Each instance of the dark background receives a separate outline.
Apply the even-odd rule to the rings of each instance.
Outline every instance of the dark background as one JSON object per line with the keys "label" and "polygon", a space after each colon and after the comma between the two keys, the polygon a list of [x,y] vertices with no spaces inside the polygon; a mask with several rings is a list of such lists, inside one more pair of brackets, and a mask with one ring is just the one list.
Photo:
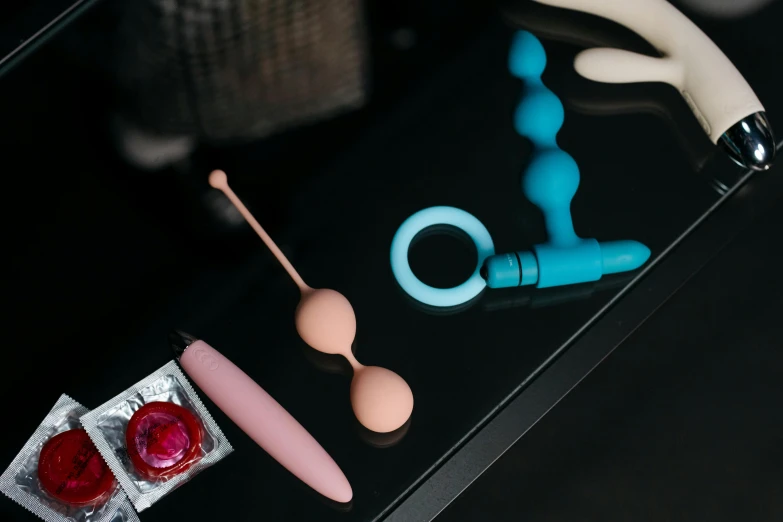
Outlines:
{"label": "dark background", "polygon": [[588,521],[735,520],[776,521],[783,517],[782,479],[780,471],[783,466],[782,349],[783,278],[778,271],[781,246],[774,239],[783,220],[783,201],[778,197],[773,209],[766,212],[682,288],[621,345],[600,366],[444,512],[437,520],[447,522],[470,520],[561,520]]}
{"label": "dark background", "polygon": [[[540,216],[518,193],[518,176],[530,151],[509,126],[520,87],[504,70],[508,41],[521,20],[514,6],[504,20],[491,5],[430,3],[370,7],[373,32],[373,99],[365,110],[257,144],[199,151],[199,169],[188,180],[135,173],[112,155],[105,133],[108,87],[69,50],[68,30],[0,81],[3,121],[0,138],[7,164],[3,227],[9,276],[2,281],[8,310],[2,327],[13,347],[14,370],[2,383],[16,420],[0,456],[9,462],[60,393],[67,392],[88,406],[100,404],[170,359],[164,342],[167,330],[178,326],[204,337],[250,373],[314,433],[346,471],[358,495],[350,514],[325,507],[211,407],[238,452],[141,515],[145,521],[196,515],[206,520],[262,514],[272,520],[375,520],[493,415],[494,408],[511,397],[630,281],[629,276],[555,293],[495,293],[459,315],[431,316],[413,307],[395,287],[387,266],[388,244],[396,227],[408,214],[431,204],[452,204],[475,213],[492,232],[498,250],[520,249],[544,239]],[[754,344],[774,358],[774,321],[757,322],[780,308],[774,299],[753,315],[749,300],[731,299],[724,278],[739,290],[774,290],[775,251],[757,237],[760,246],[741,248],[748,277],[730,276],[741,256],[688,295],[679,309],[675,299],[604,366],[537,427],[443,516],[474,520],[488,515],[487,498],[500,510],[493,518],[539,514],[572,520],[618,516],[617,497],[634,506],[688,504],[718,491],[712,501],[770,505],[765,473],[752,462],[774,463],[774,454],[731,451],[732,460],[720,460],[717,454],[755,438],[762,449],[780,441],[780,425],[753,424],[780,402],[768,362],[766,381],[742,345]],[[577,78],[569,64],[583,41],[607,40],[643,50],[645,45],[626,32],[592,20],[586,35],[565,27],[574,40],[561,38],[563,20],[582,26],[579,17],[544,15],[533,30],[542,36],[551,61],[544,81],[565,100],[568,115],[559,142],[580,161],[584,178],[573,207],[578,233],[587,237],[641,239],[657,256],[720,198],[714,178],[731,187],[741,172],[710,147],[682,100],[664,86],[600,87]],[[271,230],[311,285],[337,288],[350,298],[359,315],[358,360],[394,369],[409,381],[418,400],[410,431],[397,446],[381,451],[365,443],[353,424],[347,396],[348,376],[325,374],[291,330],[296,292],[255,239],[244,234],[218,239],[195,199],[210,167],[226,168],[236,189]],[[694,17],[740,67],[768,108],[774,125],[781,106],[773,63],[779,44],[775,22],[782,10],[778,4],[740,21]],[[415,271],[434,284],[453,285],[471,269],[471,250],[458,241],[435,237],[411,251]],[[734,368],[750,383],[769,382],[763,390],[734,396],[734,423],[716,401]],[[404,26],[419,36],[413,50],[396,49],[389,35]],[[716,485],[716,463],[725,461],[745,482]],[[710,423],[747,426],[746,432],[723,430],[695,449]],[[5,501],[0,509],[9,519],[30,519],[19,507]],[[700,481],[707,485],[692,498],[673,485]],[[751,398],[764,396],[770,407],[742,408]],[[710,357],[709,342],[721,341],[722,358]],[[642,466],[658,471],[642,475],[649,483],[632,481]],[[230,500],[230,504],[201,502],[207,494]],[[721,292],[710,302],[704,293],[716,285]],[[687,520],[687,512],[671,509],[672,519]],[[728,342],[750,330],[762,336]],[[716,303],[712,312],[692,303]],[[580,505],[583,496],[605,500]],[[780,222],[777,213],[762,222]]]}

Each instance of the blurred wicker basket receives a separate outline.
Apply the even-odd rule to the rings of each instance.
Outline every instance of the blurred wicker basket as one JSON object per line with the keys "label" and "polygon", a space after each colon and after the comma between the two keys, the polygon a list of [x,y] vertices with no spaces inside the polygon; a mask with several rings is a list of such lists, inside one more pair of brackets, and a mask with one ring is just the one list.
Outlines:
{"label": "blurred wicker basket", "polygon": [[137,126],[159,133],[193,135],[205,141],[244,140],[263,137],[293,126],[313,122],[362,105],[365,99],[366,35],[360,0],[123,0],[118,30],[113,33],[111,68],[118,91],[122,116]]}

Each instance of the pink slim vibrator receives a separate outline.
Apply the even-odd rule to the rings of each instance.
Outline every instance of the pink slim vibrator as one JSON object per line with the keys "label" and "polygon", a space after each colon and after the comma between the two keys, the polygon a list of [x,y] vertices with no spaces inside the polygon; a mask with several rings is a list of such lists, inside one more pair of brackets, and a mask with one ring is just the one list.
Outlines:
{"label": "pink slim vibrator", "polygon": [[296,328],[300,336],[309,346],[323,353],[344,355],[354,369],[350,392],[352,408],[359,422],[371,431],[385,433],[393,431],[403,426],[410,417],[413,407],[413,397],[410,387],[399,375],[387,369],[375,366],[363,366],[356,360],[351,349],[356,333],[356,319],[352,306],[342,294],[330,289],[314,289],[307,285],[290,262],[228,185],[226,173],[216,170],[211,173],[209,180],[211,186],[224,192],[285,269],[299,288],[301,295],[295,315]]}
{"label": "pink slim vibrator", "polygon": [[342,471],[335,462],[305,428],[251,378],[224,356],[206,343],[181,332],[173,332],[170,336],[171,346],[183,369],[198,386],[231,420],[270,455],[292,473],[319,493],[332,500],[343,503],[349,502],[353,495],[351,486]]}

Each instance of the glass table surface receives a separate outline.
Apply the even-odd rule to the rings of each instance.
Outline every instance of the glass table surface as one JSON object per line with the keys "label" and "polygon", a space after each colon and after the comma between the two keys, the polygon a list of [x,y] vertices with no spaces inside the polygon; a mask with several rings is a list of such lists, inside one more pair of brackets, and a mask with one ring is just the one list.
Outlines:
{"label": "glass table surface", "polygon": [[[378,436],[360,428],[349,404],[350,371],[341,358],[314,353],[297,335],[293,320],[299,291],[259,240],[236,258],[215,262],[208,247],[187,244],[140,210],[136,194],[102,186],[86,174],[45,173],[52,186],[38,195],[47,208],[35,226],[54,230],[33,249],[28,236],[13,233],[19,206],[6,209],[6,233],[20,271],[4,293],[17,304],[10,331],[25,335],[14,364],[26,370],[3,383],[4,396],[25,388],[33,367],[38,376],[34,395],[8,404],[19,417],[13,440],[4,444],[2,456],[9,461],[56,397],[65,391],[89,406],[99,404],[171,360],[165,334],[178,327],[208,341],[254,378],[313,434],[342,468],[355,490],[351,506],[335,506],[316,496],[261,450],[207,399],[205,403],[235,448],[235,453],[142,514],[143,520],[166,520],[175,515],[201,521],[257,515],[269,520],[370,521],[383,519],[439,467],[611,307],[623,307],[623,293],[631,289],[644,270],[605,277],[598,282],[561,288],[488,290],[465,308],[443,311],[424,308],[402,293],[391,273],[388,250],[396,229],[411,213],[437,204],[465,209],[485,224],[499,253],[523,250],[546,240],[542,214],[521,194],[520,179],[532,147],[512,129],[511,116],[521,94],[521,82],[508,74],[507,55],[513,31],[524,27],[541,37],[549,59],[543,82],[563,100],[567,112],[557,143],[579,163],[582,181],[571,206],[576,233],[601,240],[637,239],[652,250],[651,265],[743,179],[745,173],[709,142],[679,94],[666,85],[599,85],[580,78],[571,67],[574,55],[587,45],[618,45],[646,52],[646,43],[612,24],[510,6],[487,21],[450,58],[431,70],[397,102],[372,114],[345,146],[323,155],[318,147],[259,151],[251,145],[236,146],[222,163],[238,195],[260,214],[270,205],[283,209],[282,223],[271,232],[310,286],[336,289],[350,299],[357,316],[356,358],[364,364],[386,367],[400,374],[412,388],[416,402],[410,423],[396,436]],[[463,281],[475,267],[475,250],[463,238],[435,233],[416,242],[409,253],[412,269],[424,281],[443,288]],[[729,45],[733,33],[751,32],[753,19],[722,23],[694,17],[747,77],[776,125],[783,106],[776,86],[761,68],[748,65],[758,40]],[[55,131],[36,128],[30,135],[46,135],[62,168],[96,170],[103,176],[111,168],[98,156],[79,168],[74,137],[53,138]],[[288,168],[299,170],[309,154],[310,173],[281,197],[259,181],[268,170],[284,177]],[[128,295],[128,305],[101,317],[101,300],[115,294]],[[42,171],[53,158],[30,158],[31,148],[8,153],[25,157],[31,171]],[[165,271],[110,266],[112,258],[140,267],[156,256],[166,267]],[[40,278],[22,267],[25,251],[45,262]],[[33,194],[36,180],[13,180],[15,193]],[[92,307],[76,316],[68,310],[75,299],[90,300]],[[52,222],[64,214],[76,214],[75,225]],[[0,512],[22,517],[16,507],[4,501]],[[28,72],[23,64],[6,78],[14,82]],[[79,208],[65,200],[68,195],[87,201]],[[52,123],[61,132],[69,121]],[[764,16],[782,12],[776,4]]]}

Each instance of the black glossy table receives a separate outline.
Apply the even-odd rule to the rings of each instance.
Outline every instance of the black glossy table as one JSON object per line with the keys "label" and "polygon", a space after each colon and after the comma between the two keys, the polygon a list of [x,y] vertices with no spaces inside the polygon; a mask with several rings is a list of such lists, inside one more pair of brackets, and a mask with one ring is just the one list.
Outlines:
{"label": "black glossy table", "polygon": [[[437,522],[544,520],[636,521],[683,520],[778,520],[783,512],[778,470],[783,464],[780,442],[783,431],[783,388],[780,383],[783,294],[783,276],[778,267],[783,248],[776,239],[783,216],[782,170],[779,165],[769,176],[756,177],[709,219],[660,265],[658,272],[685,279],[673,294],[625,337],[601,364],[522,437],[437,518]],[[583,354],[601,350],[599,343],[578,343],[541,378],[567,376],[565,369]],[[731,239],[705,266],[697,269],[691,257]],[[654,272],[638,286],[654,294],[661,282]],[[540,405],[532,398],[515,406],[520,418]],[[633,310],[635,290],[620,309]],[[546,402],[546,394],[539,394],[540,402]]]}
{"label": "black glossy table", "polygon": [[[310,285],[338,289],[352,302],[359,322],[355,351],[360,362],[394,369],[410,383],[416,399],[412,421],[399,441],[369,436],[355,424],[348,398],[349,378],[339,360],[318,357],[297,337],[292,320],[298,291],[260,243],[244,256],[217,264],[202,247],[188,248],[158,226],[128,194],[79,174],[74,197],[88,200],[79,226],[59,228],[38,246],[40,252],[61,252],[60,260],[43,268],[51,287],[36,286],[35,276],[21,268],[7,295],[19,301],[12,331],[27,333],[15,366],[37,368],[35,397],[11,406],[18,419],[1,456],[9,461],[60,392],[67,392],[88,405],[99,404],[168,361],[166,333],[175,326],[202,337],[235,361],[302,422],[339,463],[354,486],[355,498],[349,509],[336,509],[306,490],[211,405],[212,412],[237,452],[141,515],[147,521],[184,517],[196,520],[245,519],[347,521],[430,520],[567,393],[741,225],[727,217],[700,243],[686,243],[706,218],[717,219],[726,203],[752,213],[736,190],[748,177],[709,143],[678,94],[660,85],[603,86],[579,79],[570,64],[581,43],[611,43],[644,50],[646,45],[609,24],[510,8],[483,25],[449,61],[438,66],[394,105],[374,113],[351,143],[316,165],[309,177],[300,182],[275,237]],[[510,119],[522,86],[506,72],[506,58],[511,35],[521,25],[541,35],[550,60],[543,80],[566,104],[566,118],[558,143],[579,161],[583,180],[571,207],[577,234],[602,240],[635,239],[649,245],[654,255],[642,271],[564,289],[488,291],[467,309],[445,314],[421,309],[398,289],[389,266],[389,245],[396,228],[411,213],[431,205],[454,205],[475,215],[489,228],[498,251],[522,250],[545,239],[542,217],[522,196],[518,181],[531,147],[513,131]],[[472,269],[474,252],[452,237],[435,236],[418,242],[410,253],[413,269],[424,280],[444,287],[460,282]],[[725,39],[751,29],[753,19],[727,25],[704,23],[705,28],[728,53],[754,86],[775,124],[782,102],[766,70],[748,66],[759,39],[728,47]],[[222,164],[251,208],[262,209],[277,196],[254,189],[253,176],[270,168],[265,156],[244,146]],[[22,372],[2,383],[5,395],[30,385]],[[45,197],[62,213],[76,212],[55,191]],[[51,142],[65,163],[79,161],[72,148]],[[684,239],[690,261],[666,264]],[[95,157],[84,167],[105,176],[112,167]],[[28,325],[61,325],[68,333],[59,339],[53,326],[32,336]],[[4,501],[0,512],[14,519],[25,519],[18,507]],[[126,305],[101,311],[100,299],[117,303],[117,293],[127,298]],[[22,235],[13,242],[17,252],[27,248],[31,237]],[[164,268],[141,272],[156,255]],[[71,309],[81,300],[90,303],[78,314]],[[52,176],[53,187],[69,184]],[[44,170],[45,158],[31,163]]]}
{"label": "black glossy table", "polygon": [[4,73],[64,29],[95,4],[99,0],[9,0],[0,7],[0,74]]}

